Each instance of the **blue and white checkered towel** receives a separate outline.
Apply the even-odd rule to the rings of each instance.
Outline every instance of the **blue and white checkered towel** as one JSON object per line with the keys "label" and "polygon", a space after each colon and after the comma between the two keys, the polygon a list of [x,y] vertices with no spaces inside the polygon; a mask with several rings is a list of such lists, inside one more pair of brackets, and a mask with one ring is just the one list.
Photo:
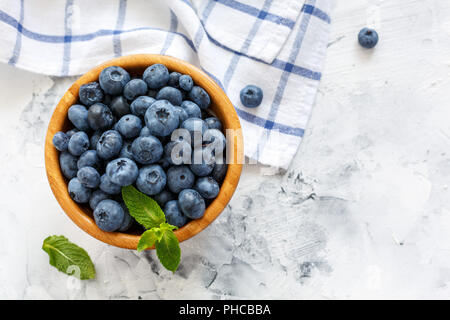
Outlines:
{"label": "blue and white checkered towel", "polygon": [[[39,73],[61,76],[82,74],[97,64],[116,56],[140,53],[159,53],[175,56],[199,66],[219,83],[226,92],[237,110],[243,129],[246,156],[262,163],[284,168],[288,167],[300,144],[315,98],[327,45],[330,22],[329,14],[334,0],[113,0],[0,0],[0,61]],[[264,96],[262,104],[258,108],[250,109],[243,106],[239,98],[239,91],[249,83],[263,88]]]}

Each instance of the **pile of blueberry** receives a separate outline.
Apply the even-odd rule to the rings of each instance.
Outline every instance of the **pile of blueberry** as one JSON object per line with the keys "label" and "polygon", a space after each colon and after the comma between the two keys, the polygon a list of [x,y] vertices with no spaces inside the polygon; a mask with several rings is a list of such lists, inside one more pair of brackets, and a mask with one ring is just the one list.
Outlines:
{"label": "pile of blueberry", "polygon": [[[121,187],[132,185],[158,202],[165,213],[168,223],[181,227],[191,219],[197,219],[202,217],[209,202],[217,196],[227,169],[224,159],[225,143],[221,121],[209,111],[210,97],[204,89],[195,85],[191,77],[177,72],[170,72],[163,64],[155,64],[148,67],[141,77],[132,78],[126,70],[115,65],[102,70],[98,81],[82,85],[79,90],[79,102],[68,109],[68,118],[75,128],[65,132],[57,132],[53,138],[53,145],[60,151],[59,162],[63,175],[69,180],[68,191],[71,198],[78,203],[89,203],[98,227],[105,231],[127,231],[134,223],[121,197]],[[188,134],[176,136],[177,130]],[[214,150],[208,147],[216,141]]]}

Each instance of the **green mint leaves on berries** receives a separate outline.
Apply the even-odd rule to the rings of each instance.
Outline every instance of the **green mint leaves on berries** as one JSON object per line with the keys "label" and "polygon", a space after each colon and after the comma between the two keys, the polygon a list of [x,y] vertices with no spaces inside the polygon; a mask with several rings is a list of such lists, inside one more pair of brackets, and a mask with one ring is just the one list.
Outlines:
{"label": "green mint leaves on berries", "polygon": [[179,229],[175,226],[171,225],[166,222],[165,214],[160,207],[157,202],[150,197],[142,193],[132,186],[127,186],[122,188],[122,196],[131,216],[147,230],[142,234],[136,250],[141,251],[155,246],[157,256],[163,266],[170,271],[175,272],[179,265],[181,257],[181,252],[179,242],[172,230]]}

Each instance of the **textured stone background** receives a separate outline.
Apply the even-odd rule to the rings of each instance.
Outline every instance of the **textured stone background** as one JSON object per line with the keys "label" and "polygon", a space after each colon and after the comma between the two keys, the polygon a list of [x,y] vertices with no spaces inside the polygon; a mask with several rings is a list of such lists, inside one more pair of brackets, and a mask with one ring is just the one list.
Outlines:
{"label": "textured stone background", "polygon": [[[450,22],[450,2],[445,0],[401,0],[391,1],[347,0],[338,2],[333,18],[333,28],[323,80],[304,140],[290,169],[285,173],[257,166],[245,167],[239,188],[229,206],[217,220],[201,234],[181,244],[183,256],[180,270],[174,275],[161,268],[153,253],[139,254],[105,245],[85,234],[65,216],[52,195],[44,171],[43,141],[49,118],[56,103],[74,79],[49,78],[0,65],[0,159],[1,220],[0,227],[0,298],[110,298],[114,299],[203,298],[450,298],[450,194],[448,188],[450,177]],[[42,240],[50,234],[62,234],[88,250],[96,265],[98,276],[97,280],[80,283],[54,270],[41,248]],[[365,25],[375,26],[380,34],[380,42],[374,51],[362,50],[355,41],[358,31]]]}

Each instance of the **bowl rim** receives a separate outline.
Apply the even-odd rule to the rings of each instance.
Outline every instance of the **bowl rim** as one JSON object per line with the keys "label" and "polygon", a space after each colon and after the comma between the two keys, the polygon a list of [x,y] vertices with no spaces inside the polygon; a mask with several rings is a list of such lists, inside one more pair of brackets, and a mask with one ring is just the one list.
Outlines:
{"label": "bowl rim", "polygon": [[159,62],[166,65],[170,72],[177,71],[183,74],[188,74],[193,78],[194,82],[206,90],[211,98],[211,104],[222,110],[226,119],[221,119],[223,123],[227,123],[224,129],[234,129],[233,141],[234,145],[231,155],[234,161],[228,165],[227,173],[224,179],[218,196],[206,209],[205,214],[202,218],[191,221],[180,229],[175,230],[175,234],[180,242],[190,239],[208,226],[219,216],[230,200],[237,187],[242,170],[243,148],[243,137],[239,118],[230,100],[220,86],[207,74],[197,67],[183,60],[171,56],[155,54],[136,54],[119,57],[109,60],[91,69],[76,80],[65,93],[59,101],[54,110],[48,125],[45,142],[45,165],[47,177],[52,191],[56,199],[67,216],[79,227],[87,233],[97,239],[108,244],[122,248],[136,250],[140,235],[117,232],[105,232],[98,228],[93,219],[84,212],[80,205],[73,201],[68,194],[66,178],[62,174],[59,163],[59,152],[54,148],[52,140],[55,133],[62,130],[67,118],[67,109],[78,101],[78,90],[81,85],[93,81],[97,81],[101,70],[109,66],[116,65],[126,69],[143,68]]}

